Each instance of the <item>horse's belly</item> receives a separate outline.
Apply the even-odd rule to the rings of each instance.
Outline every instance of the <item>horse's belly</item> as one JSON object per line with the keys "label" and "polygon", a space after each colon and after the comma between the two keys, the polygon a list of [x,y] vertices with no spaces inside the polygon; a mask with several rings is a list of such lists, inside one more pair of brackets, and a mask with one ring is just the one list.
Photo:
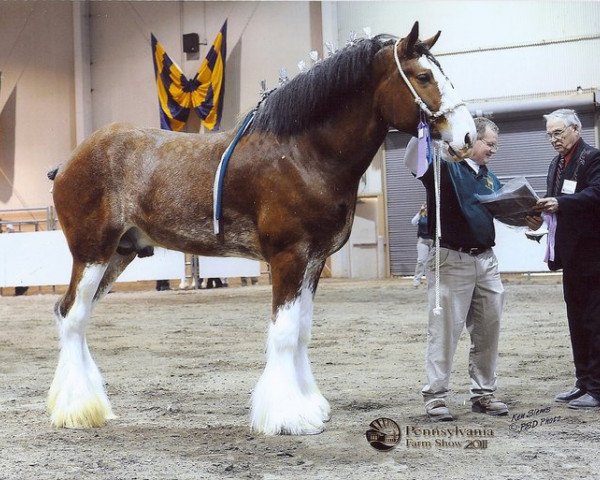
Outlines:
{"label": "horse's belly", "polygon": [[202,256],[236,256],[255,259],[262,259],[256,232],[249,228],[240,228],[240,224],[235,228],[222,227],[222,234],[214,234],[212,220],[199,223],[190,223],[179,228],[167,229],[163,228],[157,229],[150,227],[143,229],[144,245],[156,245],[169,249]]}

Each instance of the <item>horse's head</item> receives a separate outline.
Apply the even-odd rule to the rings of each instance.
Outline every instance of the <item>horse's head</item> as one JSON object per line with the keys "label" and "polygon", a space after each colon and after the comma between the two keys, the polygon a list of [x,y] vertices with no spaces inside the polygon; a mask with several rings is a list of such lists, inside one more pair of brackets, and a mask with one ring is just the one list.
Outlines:
{"label": "horse's head", "polygon": [[381,66],[384,70],[382,80],[377,88],[376,99],[380,113],[385,121],[401,131],[415,135],[422,111],[429,122],[433,138],[443,141],[450,156],[458,160],[468,156],[476,138],[476,129],[470,113],[455,91],[453,85],[443,72],[437,60],[431,55],[430,50],[436,42],[441,32],[426,40],[419,42],[418,21],[414,25],[408,36],[394,43],[380,52]]}

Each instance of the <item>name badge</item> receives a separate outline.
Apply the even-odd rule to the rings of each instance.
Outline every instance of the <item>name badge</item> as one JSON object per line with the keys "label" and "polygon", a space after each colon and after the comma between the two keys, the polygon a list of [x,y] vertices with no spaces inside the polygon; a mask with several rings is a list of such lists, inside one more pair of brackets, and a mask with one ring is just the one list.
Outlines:
{"label": "name badge", "polygon": [[564,180],[562,188],[561,193],[566,194],[571,194],[575,193],[577,182],[572,180]]}

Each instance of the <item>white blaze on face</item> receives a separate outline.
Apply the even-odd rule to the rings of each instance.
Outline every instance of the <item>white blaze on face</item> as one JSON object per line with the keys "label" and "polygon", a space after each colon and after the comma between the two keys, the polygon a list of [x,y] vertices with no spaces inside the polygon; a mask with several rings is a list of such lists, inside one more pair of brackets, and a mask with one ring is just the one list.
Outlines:
{"label": "white blaze on face", "polygon": [[476,129],[471,115],[466,106],[455,107],[462,102],[462,101],[448,78],[442,72],[438,66],[425,56],[419,57],[419,62],[423,68],[430,70],[439,88],[442,102],[439,110],[443,111],[450,108],[450,112],[445,114],[447,122],[447,128],[442,128],[440,132],[442,136],[442,140],[450,144],[450,145],[456,152],[466,149],[465,138],[468,133],[473,142],[476,138]]}

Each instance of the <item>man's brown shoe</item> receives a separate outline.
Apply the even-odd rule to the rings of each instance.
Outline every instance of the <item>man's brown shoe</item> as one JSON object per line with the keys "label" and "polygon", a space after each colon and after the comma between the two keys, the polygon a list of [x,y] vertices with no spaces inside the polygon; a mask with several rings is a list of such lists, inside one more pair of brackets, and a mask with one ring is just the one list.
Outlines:
{"label": "man's brown shoe", "polygon": [[482,413],[495,416],[502,416],[508,414],[508,409],[507,405],[494,397],[494,395],[485,395],[472,401],[472,411],[478,413]]}

